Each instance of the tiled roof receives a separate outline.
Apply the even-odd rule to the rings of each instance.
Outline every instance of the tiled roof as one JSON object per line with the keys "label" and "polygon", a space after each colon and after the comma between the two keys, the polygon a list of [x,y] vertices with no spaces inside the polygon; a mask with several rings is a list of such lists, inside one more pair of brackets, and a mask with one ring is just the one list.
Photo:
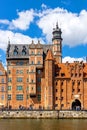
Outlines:
{"label": "tiled roof", "polygon": [[[50,44],[41,44],[38,40],[38,43],[36,44],[34,44],[33,40],[31,44],[8,44],[7,51],[7,56],[6,54],[7,58],[7,59],[11,59],[12,57],[12,59],[21,58],[29,58],[29,49],[32,49],[30,48],[35,49],[35,48],[38,49],[43,49],[43,52],[46,54],[49,49],[52,50],[52,44],[48,45]],[[25,53],[26,54],[23,54],[23,50]],[[17,54],[14,54],[15,51]]]}
{"label": "tiled roof", "polygon": [[46,60],[54,60],[53,55],[51,50],[48,51],[45,61]]}
{"label": "tiled roof", "polygon": [[[8,59],[11,58],[15,58],[13,59],[18,58],[28,58],[29,56],[29,45],[25,44],[9,44],[7,50],[7,57]],[[14,55],[14,52],[16,52],[18,53]],[[23,54],[23,50],[25,53],[26,54]]]}
{"label": "tiled roof", "polygon": [[44,44],[43,46],[43,50],[45,54],[46,54],[48,50],[52,50],[53,45],[51,44]]}
{"label": "tiled roof", "polygon": [[[87,63],[80,62],[76,61],[76,62],[71,63],[65,62],[67,63],[60,63],[56,64],[56,69],[55,67],[56,71],[56,78],[71,78],[71,74],[75,75],[76,73],[78,75],[78,73],[82,75],[83,78],[87,78]],[[78,78],[78,79],[82,78],[78,76],[75,78],[79,77]]]}

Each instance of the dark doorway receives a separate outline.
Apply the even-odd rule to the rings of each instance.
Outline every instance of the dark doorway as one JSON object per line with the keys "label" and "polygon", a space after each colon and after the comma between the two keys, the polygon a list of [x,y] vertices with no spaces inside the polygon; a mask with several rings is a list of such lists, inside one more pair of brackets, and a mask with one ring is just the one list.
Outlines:
{"label": "dark doorway", "polygon": [[81,110],[81,103],[78,99],[74,99],[76,100],[72,102],[72,110]]}

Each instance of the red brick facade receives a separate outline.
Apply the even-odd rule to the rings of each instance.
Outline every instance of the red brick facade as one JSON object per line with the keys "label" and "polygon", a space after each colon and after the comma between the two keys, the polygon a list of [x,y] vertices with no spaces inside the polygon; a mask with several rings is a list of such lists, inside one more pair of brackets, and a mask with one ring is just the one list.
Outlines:
{"label": "red brick facade", "polygon": [[53,31],[53,36],[52,40],[53,44],[51,45],[42,45],[38,40],[38,44],[34,44],[33,40],[30,45],[15,45],[9,44],[7,50],[7,68],[8,76],[7,74],[8,82],[8,106],[11,105],[13,109],[14,108],[19,108],[19,106],[22,106],[26,108],[35,109],[54,109],[58,110],[63,109],[63,110],[70,109],[78,109],[76,108],[83,109],[87,109],[87,63],[80,62],[68,63],[62,63],[62,45],[61,30],[57,25],[55,29]]}
{"label": "red brick facade", "polygon": [[1,109],[4,105],[4,107],[7,106],[7,78],[6,71],[3,66],[1,62],[0,63],[0,107]]}

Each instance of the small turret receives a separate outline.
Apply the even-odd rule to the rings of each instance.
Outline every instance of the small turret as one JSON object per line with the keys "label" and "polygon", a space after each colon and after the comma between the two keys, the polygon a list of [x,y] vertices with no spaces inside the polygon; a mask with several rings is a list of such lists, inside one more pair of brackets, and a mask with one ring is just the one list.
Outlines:
{"label": "small turret", "polygon": [[7,52],[6,53],[7,57],[9,57],[9,53],[10,47],[10,39],[8,37],[8,41]]}

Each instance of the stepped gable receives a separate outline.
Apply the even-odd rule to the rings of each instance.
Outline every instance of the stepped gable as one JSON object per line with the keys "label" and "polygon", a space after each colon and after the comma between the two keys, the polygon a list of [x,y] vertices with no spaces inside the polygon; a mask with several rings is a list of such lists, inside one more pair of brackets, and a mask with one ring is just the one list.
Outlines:
{"label": "stepped gable", "polygon": [[56,78],[69,78],[74,77],[71,75],[74,75],[75,78],[77,74],[77,77],[82,78],[80,77],[87,78],[87,63],[85,63],[76,61],[72,63],[67,62],[65,63],[59,63],[57,64],[56,62],[56,68],[55,66],[56,72]]}
{"label": "stepped gable", "polygon": [[53,55],[51,50],[48,50],[47,55],[45,60],[54,60]]}
{"label": "stepped gable", "polygon": [[70,78],[70,66],[69,62],[66,66],[66,63],[57,63],[55,67],[56,72],[55,73],[55,77],[58,78],[64,78],[62,79],[66,78]]}

